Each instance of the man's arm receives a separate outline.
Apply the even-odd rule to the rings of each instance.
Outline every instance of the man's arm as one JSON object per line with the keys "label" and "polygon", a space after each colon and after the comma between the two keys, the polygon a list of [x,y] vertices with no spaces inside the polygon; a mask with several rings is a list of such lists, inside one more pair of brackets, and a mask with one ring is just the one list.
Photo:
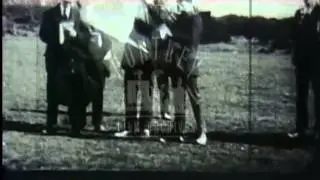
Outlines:
{"label": "man's arm", "polygon": [[320,43],[320,3],[318,4],[317,4],[315,8],[316,14],[316,21],[317,25],[316,23],[317,37],[317,42]]}
{"label": "man's arm", "polygon": [[91,37],[90,29],[91,29],[90,25],[89,25],[81,20],[80,17],[80,13],[79,15],[76,11],[75,13],[74,25],[72,26],[64,26],[65,30],[68,32],[71,37],[71,39],[69,39],[69,43],[70,43],[75,46],[83,48],[87,47],[89,41]]}
{"label": "man's arm", "polygon": [[136,18],[134,22],[134,27],[137,32],[144,35],[148,37],[151,37],[152,32],[154,28],[155,27],[151,25],[146,23],[142,20]]}
{"label": "man's arm", "polygon": [[203,30],[203,25],[202,16],[201,18],[200,14],[196,14],[198,15],[195,15],[193,19],[192,36],[192,42],[190,42],[194,45],[198,46],[200,43],[201,38]]}
{"label": "man's arm", "polygon": [[163,19],[160,17],[159,13],[155,7],[148,5],[146,5],[147,10],[148,12],[148,16],[149,14],[152,20],[152,23],[148,23],[143,20],[136,18],[134,22],[134,27],[137,32],[146,36],[151,37],[152,33],[153,30],[158,27],[158,25],[165,23]]}
{"label": "man's arm", "polygon": [[53,28],[52,23],[53,23],[51,19],[50,20],[50,16],[49,12],[51,11],[45,11],[42,16],[42,18],[39,33],[40,40],[47,44],[50,44],[52,41],[54,37],[53,36]]}
{"label": "man's arm", "polygon": [[155,25],[159,25],[160,24],[165,23],[165,21],[161,15],[159,14],[160,12],[156,7],[147,5],[147,9],[150,16]]}
{"label": "man's arm", "polygon": [[[75,23],[74,29],[70,29],[68,30],[73,32],[71,33],[70,31],[72,37],[69,48],[73,49],[73,50],[76,54],[76,55],[82,59],[89,59],[95,57],[100,57],[102,53],[104,56],[106,52],[100,52],[105,50],[103,48],[109,49],[108,45],[104,44],[103,43],[104,39],[103,34],[101,31],[95,29],[88,24],[82,21],[77,21],[79,22]],[[96,38],[95,40],[98,42],[90,42],[94,39],[91,38]],[[96,43],[97,47],[94,45]],[[100,59],[103,58],[102,56]],[[102,47],[99,46],[104,46]]]}
{"label": "man's arm", "polygon": [[89,25],[82,21],[79,21],[78,25],[79,26],[75,28],[75,29],[77,33],[76,32],[75,42],[79,43],[79,45],[83,46],[87,46],[89,41],[90,41],[91,36],[90,29],[91,31],[91,27]]}
{"label": "man's arm", "polygon": [[291,36],[292,42],[292,46],[294,47],[296,46],[296,42],[299,35],[297,29],[298,31],[298,28],[300,20],[300,10],[297,10],[294,15],[294,17],[292,27]]}
{"label": "man's arm", "polygon": [[299,35],[298,32],[298,28],[300,20],[300,15],[301,17],[300,10],[297,10],[295,13],[293,20],[291,35],[291,52],[292,52],[291,56],[292,64],[295,66],[297,62],[297,56],[296,52],[297,48],[296,49],[297,44],[297,40]]}
{"label": "man's arm", "polygon": [[189,46],[194,46],[195,44],[199,44],[202,32],[203,26],[201,16],[197,15],[193,15],[189,16],[189,15],[184,14],[177,18],[184,22],[175,26],[177,27],[172,28],[173,35],[173,39],[176,41]]}

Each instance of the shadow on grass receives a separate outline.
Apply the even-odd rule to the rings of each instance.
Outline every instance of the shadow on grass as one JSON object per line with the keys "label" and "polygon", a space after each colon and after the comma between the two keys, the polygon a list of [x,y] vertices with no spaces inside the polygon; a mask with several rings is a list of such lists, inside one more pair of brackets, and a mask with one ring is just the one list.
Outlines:
{"label": "shadow on grass", "polygon": [[[263,146],[270,146],[278,148],[287,149],[298,148],[302,149],[315,144],[310,137],[302,140],[293,140],[287,137],[285,133],[244,133],[222,132],[208,132],[207,134],[209,141],[217,141],[233,143],[240,143],[252,145]],[[114,136],[115,130],[111,130],[106,132],[97,133],[89,130],[83,130],[80,136],[73,138],[90,139],[102,139],[100,140],[116,139],[128,141],[136,140],[139,141],[145,141],[160,142],[160,137],[164,138],[166,142],[179,142],[178,138],[169,133],[153,132],[150,138],[145,138],[137,136],[133,136],[122,138],[116,137]],[[15,131],[28,133],[33,134],[41,135],[43,130],[44,126],[43,124],[32,124],[25,122],[17,121],[13,121],[3,120],[3,131]],[[53,136],[70,136],[68,127],[59,127],[56,134]],[[195,137],[195,133],[186,133],[185,143],[194,143]]]}
{"label": "shadow on grass", "polygon": [[[34,113],[45,114],[47,113],[46,110],[31,109],[17,108],[11,108],[8,110],[16,112],[29,112]],[[124,116],[124,114],[122,113],[115,113],[107,112],[103,112],[103,115],[106,116]],[[59,110],[58,113],[60,114],[67,115],[68,112],[67,111]],[[93,115],[92,114],[92,112],[87,112],[87,116]]]}
{"label": "shadow on grass", "polygon": [[[47,113],[46,110],[32,109],[16,108],[11,108],[8,110],[15,112],[29,112],[34,113],[45,114]],[[126,114],[122,113],[106,112],[103,112],[103,116],[110,117],[124,117],[125,115]],[[60,110],[59,109],[58,114],[66,115],[69,113],[65,110]],[[92,114],[92,112],[87,112],[86,114],[87,116],[91,116]],[[153,119],[160,119],[160,117],[156,116],[154,116]]]}
{"label": "shadow on grass", "polygon": [[[145,138],[137,135],[137,136],[120,137],[116,137],[115,138],[114,133],[118,132],[115,130],[110,130],[97,133],[92,130],[85,129],[81,131],[81,135],[77,136],[78,137],[73,136],[68,132],[70,132],[70,128],[66,126],[61,126],[60,124],[55,134],[47,135],[42,132],[45,127],[45,125],[44,124],[36,123],[31,123],[19,121],[13,121],[5,120],[4,118],[2,126],[4,131],[11,131],[22,132],[31,134],[36,135],[41,135],[50,137],[51,136],[70,136],[74,138],[87,139],[104,140],[117,139],[127,141],[133,141],[131,140],[140,141],[144,141],[159,142],[160,140],[160,136],[159,138],[160,133],[156,134],[151,134],[153,135],[149,138]],[[172,137],[166,137],[166,141],[171,142],[179,142],[178,137],[174,137],[170,136]],[[193,143],[195,142],[188,139],[183,143]]]}

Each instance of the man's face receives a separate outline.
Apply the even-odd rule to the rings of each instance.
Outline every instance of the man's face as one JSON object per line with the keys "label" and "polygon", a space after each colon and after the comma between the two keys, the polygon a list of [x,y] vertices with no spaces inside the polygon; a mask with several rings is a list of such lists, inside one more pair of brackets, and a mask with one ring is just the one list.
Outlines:
{"label": "man's face", "polygon": [[304,2],[305,6],[309,6],[310,4],[310,0],[304,0]]}
{"label": "man's face", "polygon": [[165,0],[154,0],[154,5],[156,6],[160,6],[164,4],[165,2]]}
{"label": "man's face", "polygon": [[64,5],[69,4],[76,4],[77,0],[63,0],[61,1]]}

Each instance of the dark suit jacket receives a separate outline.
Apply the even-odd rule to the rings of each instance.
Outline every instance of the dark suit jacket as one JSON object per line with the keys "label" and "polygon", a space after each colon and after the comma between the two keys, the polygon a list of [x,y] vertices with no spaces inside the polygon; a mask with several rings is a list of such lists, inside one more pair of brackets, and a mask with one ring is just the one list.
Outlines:
{"label": "dark suit jacket", "polygon": [[[39,36],[41,40],[42,41],[47,44],[46,49],[44,55],[46,58],[46,69],[49,74],[52,74],[48,72],[54,72],[58,69],[57,68],[64,64],[68,62],[70,58],[67,54],[67,49],[63,46],[59,44],[59,23],[65,20],[61,15],[60,8],[60,4],[57,4],[56,6],[45,11],[42,16],[42,21],[40,27]],[[74,21],[76,30],[77,29],[79,29],[80,22],[80,15],[78,10],[76,7],[72,7],[70,13],[70,15],[69,20],[70,20]]]}
{"label": "dark suit jacket", "polygon": [[[77,31],[77,35],[75,38],[71,38],[69,42],[67,42],[68,49],[71,53],[71,56],[77,59],[77,60],[84,61],[87,72],[86,73],[90,75],[94,80],[98,80],[99,84],[103,84],[105,76],[110,77],[110,65],[106,62],[103,61],[103,59],[106,54],[112,47],[112,42],[110,37],[98,29],[94,29],[87,24],[80,22],[79,28]],[[102,45],[100,48],[97,43],[90,40],[92,36],[88,29],[93,29],[93,31],[99,32],[101,35],[102,41]]]}
{"label": "dark suit jacket", "polygon": [[[59,23],[65,20],[61,15],[60,8],[60,4],[58,4],[54,7],[49,9],[43,13],[42,20],[40,27],[40,29],[39,36],[42,41],[47,44],[47,47],[45,52],[45,56],[47,56],[51,54],[52,53],[59,53],[63,51],[63,47],[59,44]],[[75,22],[75,29],[79,29],[79,27],[80,15],[78,10],[76,7],[72,7],[71,10],[69,19]]]}
{"label": "dark suit jacket", "polygon": [[77,64],[76,67],[81,67],[76,70],[78,74],[82,76],[82,79],[87,79],[88,77],[92,78],[97,81],[99,85],[104,85],[104,79],[107,74],[105,73],[110,73],[103,63],[102,59],[111,46],[111,41],[106,36],[102,36],[103,38],[103,46],[104,47],[100,48],[94,43],[90,41],[91,35],[89,31],[90,26],[84,23],[80,20],[80,13],[78,7],[72,7],[69,20],[72,20],[74,23],[74,27],[77,33],[77,36],[73,38],[66,34],[65,44],[61,45],[59,43],[59,23],[64,20],[60,13],[60,4],[44,12],[39,36],[42,41],[48,45],[45,52],[47,71],[51,71],[53,73],[47,73],[54,75],[57,69],[66,68],[72,57]]}
{"label": "dark suit jacket", "polygon": [[[71,38],[69,42],[68,42],[71,47],[75,50],[82,59],[91,59],[99,61],[103,60],[104,57],[108,51],[112,48],[112,44],[111,37],[101,31],[97,29],[95,29],[89,25],[81,21],[80,20],[79,28],[75,31],[77,31],[77,35],[75,38]],[[89,29],[92,29],[92,31],[99,32],[101,35],[102,41],[102,45],[100,48],[97,43],[91,40],[92,36],[90,32],[89,33]]]}
{"label": "dark suit jacket", "polygon": [[317,17],[319,7],[315,7],[310,14],[305,14],[303,13],[303,9],[298,9],[295,13],[294,17],[294,21],[292,29],[292,41],[293,51],[292,60],[294,65],[301,64],[309,64],[314,54],[317,50],[316,51],[317,34]]}
{"label": "dark suit jacket", "polygon": [[91,55],[101,59],[102,54],[105,54],[110,48],[111,42],[109,38],[103,35],[104,47],[100,48],[90,41],[91,35],[89,32],[88,28],[92,28],[80,20],[80,15],[78,7],[72,7],[69,19],[75,23],[74,27],[77,32],[77,36],[75,38],[71,38],[67,36],[64,45],[59,45],[59,23],[65,20],[60,13],[60,6],[59,4],[54,7],[48,10],[43,13],[43,18],[42,23],[40,27],[40,31],[39,35],[41,40],[48,45],[45,52],[45,56],[52,55],[53,53],[56,55],[63,54],[69,49],[71,45],[75,47],[80,48],[85,51],[87,56]]}
{"label": "dark suit jacket", "polygon": [[317,45],[320,49],[320,4],[317,4],[314,10],[315,16],[316,16],[317,26]]}

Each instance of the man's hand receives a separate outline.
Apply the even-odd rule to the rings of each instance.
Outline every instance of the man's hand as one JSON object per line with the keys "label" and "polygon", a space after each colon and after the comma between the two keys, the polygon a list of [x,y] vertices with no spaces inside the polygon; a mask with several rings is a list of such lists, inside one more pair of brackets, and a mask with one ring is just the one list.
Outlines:
{"label": "man's hand", "polygon": [[61,25],[64,31],[68,32],[71,37],[76,37],[77,33],[75,29],[74,28],[74,22],[70,21],[72,22],[67,21],[65,22],[61,22]]}
{"label": "man's hand", "polygon": [[164,24],[160,25],[152,34],[152,36],[154,39],[158,39],[159,38],[163,40],[167,38],[168,37],[172,37],[172,33],[168,27]]}
{"label": "man's hand", "polygon": [[90,41],[91,41],[95,42],[98,46],[99,47],[101,48],[102,46],[102,42],[103,44],[101,34],[98,32],[91,32],[92,37],[91,37]]}
{"label": "man's hand", "polygon": [[168,20],[171,22],[173,22],[177,20],[177,15],[174,13],[169,13],[168,16]]}

